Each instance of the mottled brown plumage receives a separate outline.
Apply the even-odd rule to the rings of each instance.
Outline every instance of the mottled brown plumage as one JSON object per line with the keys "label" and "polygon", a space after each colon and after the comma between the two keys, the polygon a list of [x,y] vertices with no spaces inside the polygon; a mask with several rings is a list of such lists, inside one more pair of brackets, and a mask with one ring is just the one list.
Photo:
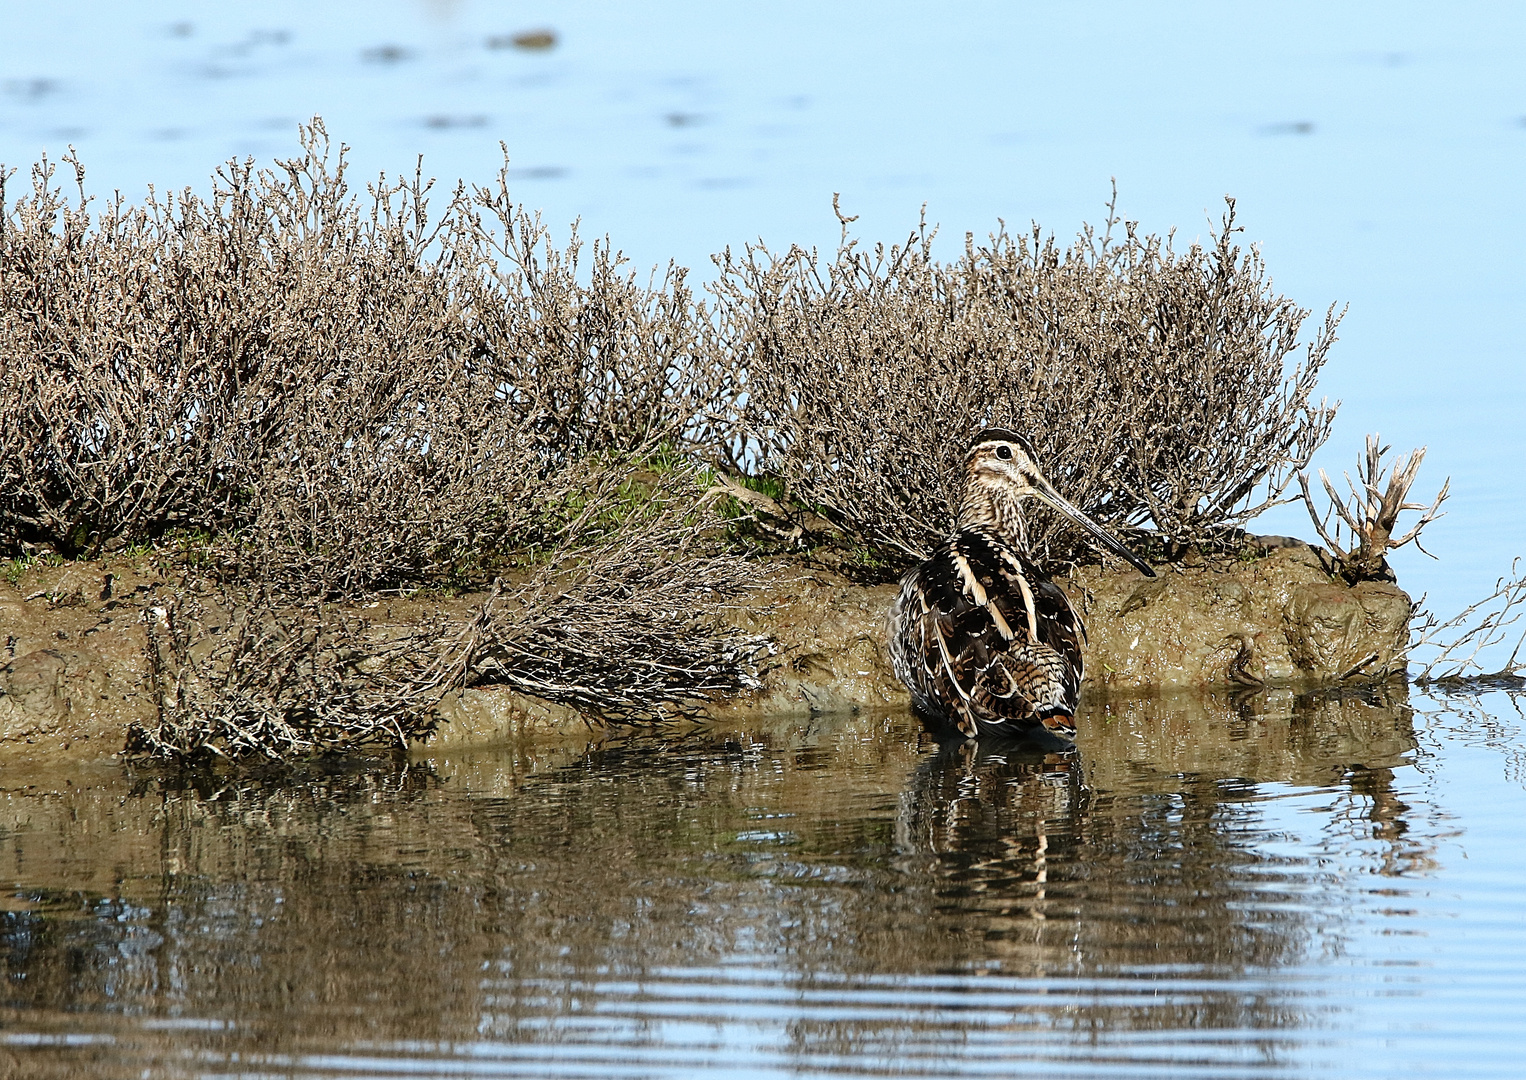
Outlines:
{"label": "mottled brown plumage", "polygon": [[1031,444],[1012,432],[992,428],[977,436],[967,456],[965,489],[958,516],[958,529],[931,557],[907,574],[888,614],[892,663],[921,713],[953,724],[969,738],[984,733],[1022,734],[1042,727],[1061,735],[1072,734],[1082,675],[1083,623],[1064,595],[1028,554],[1020,502],[1027,497],[1038,497],[1080,524],[1099,541],[1152,577],[1154,572],[1103,529],[1058,495],[1036,467]]}

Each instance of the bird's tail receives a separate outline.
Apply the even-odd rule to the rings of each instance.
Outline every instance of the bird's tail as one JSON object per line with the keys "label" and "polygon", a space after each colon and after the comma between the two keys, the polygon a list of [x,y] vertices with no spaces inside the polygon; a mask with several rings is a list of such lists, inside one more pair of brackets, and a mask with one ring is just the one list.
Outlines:
{"label": "bird's tail", "polygon": [[1045,715],[1041,713],[1039,717],[1041,724],[1052,733],[1067,738],[1073,738],[1077,730],[1073,714],[1056,710]]}

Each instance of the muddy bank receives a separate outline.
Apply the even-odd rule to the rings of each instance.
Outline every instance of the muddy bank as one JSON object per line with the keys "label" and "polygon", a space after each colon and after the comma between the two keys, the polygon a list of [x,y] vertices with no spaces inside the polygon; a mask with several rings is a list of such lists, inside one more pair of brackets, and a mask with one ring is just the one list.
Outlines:
{"label": "muddy bank", "polygon": [[[1352,588],[1330,579],[1309,547],[1269,547],[1263,557],[1225,565],[1186,564],[1163,567],[1158,578],[1088,566],[1061,581],[1088,622],[1087,676],[1094,693],[1201,687],[1298,685],[1380,675],[1396,670],[1407,633],[1410,598],[1394,585],[1372,581]],[[174,585],[148,560],[28,568],[0,585],[0,765],[63,756],[77,760],[108,758],[121,749],[128,724],[153,719],[142,612],[166,597]],[[888,665],[883,617],[896,586],[857,586],[833,575],[778,564],[766,569],[771,585],[754,606],[733,613],[738,626],[771,639],[760,692],[717,704],[710,711],[718,717],[904,706],[908,698]],[[447,699],[443,722],[427,744],[442,747],[490,743],[534,731],[583,730],[584,720],[571,709],[491,686],[478,686]],[[464,615],[479,598],[469,597],[370,604],[363,612],[370,621],[406,623],[428,608]]]}

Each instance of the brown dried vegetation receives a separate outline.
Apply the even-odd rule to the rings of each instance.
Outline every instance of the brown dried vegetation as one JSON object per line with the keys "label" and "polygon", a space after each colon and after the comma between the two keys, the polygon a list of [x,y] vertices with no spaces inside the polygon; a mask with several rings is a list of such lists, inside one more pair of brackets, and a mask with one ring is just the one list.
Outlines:
{"label": "brown dried vegetation", "polygon": [[1413,681],[1422,685],[1434,683],[1522,689],[1521,672],[1526,669],[1521,650],[1526,646],[1526,631],[1518,635],[1511,652],[1500,666],[1494,667],[1498,654],[1493,650],[1507,642],[1526,611],[1526,577],[1517,558],[1512,563],[1510,575],[1498,579],[1492,592],[1445,620],[1424,606],[1425,597],[1413,603],[1407,656],[1419,665]]}
{"label": "brown dried vegetation", "polygon": [[186,761],[248,757],[279,761],[316,753],[405,746],[433,731],[444,696],[465,686],[500,685],[576,708],[587,716],[609,722],[650,722],[693,716],[703,701],[756,688],[756,665],[768,643],[721,621],[724,609],[758,584],[755,567],[734,553],[695,553],[705,523],[658,498],[656,512],[602,544],[558,552],[517,589],[497,581],[489,597],[463,618],[436,617],[401,626],[309,600],[295,603],[271,589],[190,588],[145,613],[157,725],[132,729],[128,750],[134,754]]}
{"label": "brown dried vegetation", "polygon": [[580,283],[579,241],[556,251],[542,226],[510,202],[503,176],[496,188],[458,189],[439,221],[430,222],[427,182],[376,183],[364,204],[348,192],[342,154],[332,166],[321,126],[307,132],[305,155],[267,173],[236,163],[221,171],[210,200],[185,192],[131,207],[114,202],[92,219],[85,199],[66,201],[47,162],[34,168],[32,192],[5,209],[0,283],[0,545],[41,544],[71,555],[192,529],[216,537],[220,568],[319,595],[433,582],[474,567],[482,555],[564,540],[567,512],[614,466],[590,456],[642,455],[681,436],[724,391],[695,348],[703,317],[675,268],[657,289],[640,287],[605,246],[594,244],[588,283]]}
{"label": "brown dried vegetation", "polygon": [[[268,170],[230,162],[205,198],[189,191],[91,208],[76,160],[72,195],[44,160],[19,198],[0,188],[0,551],[83,555],[147,544],[225,598],[207,609],[168,609],[153,629],[161,708],[159,730],[137,734],[138,750],[166,757],[285,755],[406,740],[428,730],[441,694],[471,682],[500,682],[607,719],[655,719],[752,685],[760,643],[723,627],[719,613],[757,580],[734,543],[748,515],[801,543],[833,530],[880,576],[890,576],[947,530],[959,457],[971,432],[993,422],[1029,432],[1058,486],[1113,528],[1152,524],[1171,542],[1213,541],[1275,499],[1328,433],[1333,411],[1311,400],[1338,321],[1332,310],[1289,371],[1306,313],[1271,290],[1258,255],[1233,246],[1233,204],[1211,246],[1183,252],[1116,219],[1063,249],[1051,238],[997,234],[947,265],[934,259],[928,229],[870,256],[846,235],[832,262],[798,249],[720,256],[712,311],[674,265],[643,285],[607,243],[553,245],[541,222],[511,201],[505,171],[491,187],[457,186],[436,215],[422,174],[353,191],[318,122],[303,132],[303,153]],[[484,589],[500,580],[495,596],[459,625],[375,632],[328,604],[413,588]],[[1039,519],[1034,538],[1051,558],[1080,556],[1055,521]],[[730,474],[706,493],[702,464],[719,461]]]}
{"label": "brown dried vegetation", "polygon": [[647,722],[697,716],[702,701],[759,688],[755,667],[768,648],[766,639],[744,633],[720,618],[741,596],[760,587],[758,567],[733,552],[705,552],[700,520],[679,521],[680,511],[670,508],[603,544],[564,560],[555,560],[495,609],[485,608],[475,632],[479,659],[473,666],[469,682],[506,685],[520,692],[574,707],[585,715],[612,722]]}
{"label": "brown dried vegetation", "polygon": [[[1210,247],[1174,252],[1170,237],[1146,236],[1111,214],[1101,236],[1088,227],[1068,249],[1041,234],[997,233],[982,245],[967,237],[963,256],[951,264],[936,261],[925,226],[900,245],[865,251],[847,233],[832,261],[796,247],[777,257],[762,247],[721,255],[716,289],[720,333],[744,383],[747,399],[728,456],[733,468],[776,476],[791,502],[813,509],[865,544],[893,568],[918,559],[950,528],[962,455],[973,432],[992,424],[1028,434],[1051,480],[1066,496],[1114,530],[1150,522],[1173,542],[1212,542],[1278,500],[1292,476],[1328,436],[1335,410],[1311,399],[1340,320],[1332,308],[1290,371],[1306,312],[1272,290],[1258,252],[1236,247],[1233,201]],[[1036,512],[1030,539],[1050,558],[1090,559],[1057,519]]]}
{"label": "brown dried vegetation", "polygon": [[462,678],[473,657],[473,629],[426,624],[396,635],[379,635],[361,619],[325,611],[316,603],[292,604],[264,590],[219,596],[220,604],[186,591],[167,604],[145,610],[151,683],[159,715],[153,727],[132,726],[126,748],[129,754],[199,763],[213,757],[288,760],[318,751],[341,752],[405,743],[431,730],[439,701]]}
{"label": "brown dried vegetation", "polygon": [[[1382,462],[1391,447],[1380,445],[1380,436],[1369,434],[1356,481],[1346,474],[1349,496],[1343,497],[1322,469],[1319,474],[1330,506],[1322,513],[1317,509],[1305,471],[1297,473],[1302,499],[1319,536],[1329,550],[1333,570],[1353,584],[1362,580],[1393,579],[1386,560],[1387,553],[1412,543],[1424,552],[1418,540],[1423,529],[1442,515],[1440,508],[1449,495],[1449,480],[1445,482],[1431,504],[1407,502],[1426,451],[1424,447],[1397,458],[1391,469]],[[1398,518],[1404,511],[1421,511],[1420,516],[1405,533],[1398,530]]]}

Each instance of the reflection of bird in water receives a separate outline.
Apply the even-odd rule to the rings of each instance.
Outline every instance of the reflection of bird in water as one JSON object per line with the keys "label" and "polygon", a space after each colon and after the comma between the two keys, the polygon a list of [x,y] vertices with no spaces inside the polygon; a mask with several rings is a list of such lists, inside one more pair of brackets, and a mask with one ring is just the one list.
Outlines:
{"label": "reflection of bird in water", "polygon": [[[913,774],[897,815],[897,844],[906,853],[930,856],[943,912],[961,912],[960,919],[975,918],[983,937],[1012,930],[1013,919],[1025,922],[1049,918],[1048,892],[1052,870],[1064,881],[1074,881],[1075,869],[1093,854],[1084,842],[1091,798],[1080,760],[1073,753],[1055,754],[1017,743],[957,740],[942,741],[939,752],[923,760]],[[1059,950],[1047,959],[1058,963],[1074,935],[1068,932],[1048,945]]]}
{"label": "reflection of bird in water", "polygon": [[1036,497],[1081,525],[1098,541],[1152,578],[1155,572],[1104,529],[1060,496],[1037,468],[1031,443],[1010,431],[990,428],[977,436],[967,455],[965,485],[955,531],[930,558],[908,573],[888,613],[891,659],[898,677],[910,688],[916,709],[933,720],[953,723],[965,735],[1073,734],[1081,678],[1084,626],[1061,589],[1049,580],[1028,552],[1021,500]]}

